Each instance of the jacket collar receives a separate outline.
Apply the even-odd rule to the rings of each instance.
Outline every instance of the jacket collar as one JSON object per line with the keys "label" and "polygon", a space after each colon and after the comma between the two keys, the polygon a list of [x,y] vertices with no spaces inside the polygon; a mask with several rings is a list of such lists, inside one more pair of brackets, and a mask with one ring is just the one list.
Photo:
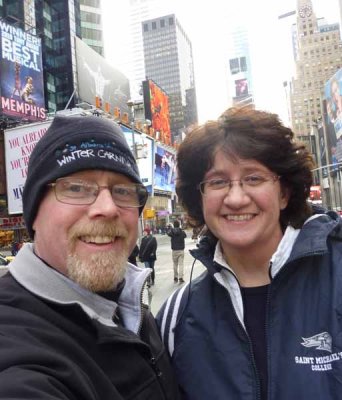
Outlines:
{"label": "jacket collar", "polygon": [[[342,220],[335,212],[329,212],[326,214],[320,214],[314,215],[307,220],[301,229],[295,229],[289,226],[271,259],[271,274],[273,279],[286,263],[305,256],[327,252],[327,238],[329,235],[338,237],[342,240]],[[244,314],[243,303],[239,283],[234,273],[224,260],[219,244],[214,237],[206,237],[201,240],[198,249],[191,250],[192,256],[202,262],[214,279],[227,289],[230,294],[234,309],[243,327],[244,325]]]}
{"label": "jacket collar", "polygon": [[[290,226],[288,226],[280,242],[276,251],[272,256],[270,262],[270,273],[273,278],[285,263],[289,257],[294,243],[300,231],[299,229],[295,229]],[[233,270],[228,264],[224,258],[221,246],[218,241],[215,248],[214,258],[214,262],[229,270],[234,274]]]}
{"label": "jacket collar", "polygon": [[127,269],[125,278],[126,283],[120,295],[117,303],[100,296],[81,287],[77,284],[47,265],[38,257],[34,253],[33,248],[33,244],[26,244],[19,252],[14,260],[10,263],[9,270],[15,279],[30,292],[49,301],[59,304],[78,304],[89,317],[96,320],[103,325],[112,326],[116,326],[112,319],[118,307],[124,327],[135,333],[137,333],[141,324],[142,314],[142,300],[145,281],[150,273],[148,269],[138,267],[127,262]]}
{"label": "jacket collar", "polygon": [[[338,214],[330,211],[324,214],[315,214],[306,220],[301,229],[295,229],[290,226],[288,226],[283,237],[271,259],[272,263],[272,275],[275,276],[286,261],[312,254],[313,249],[317,252],[323,252],[327,251],[327,236],[329,235],[338,237],[342,239],[342,221]],[[190,251],[193,257],[197,259],[203,263],[211,274],[215,274],[220,269],[229,267],[224,260],[219,244],[216,238],[212,236],[208,236],[203,238],[197,248]],[[215,263],[212,262],[214,259]]]}

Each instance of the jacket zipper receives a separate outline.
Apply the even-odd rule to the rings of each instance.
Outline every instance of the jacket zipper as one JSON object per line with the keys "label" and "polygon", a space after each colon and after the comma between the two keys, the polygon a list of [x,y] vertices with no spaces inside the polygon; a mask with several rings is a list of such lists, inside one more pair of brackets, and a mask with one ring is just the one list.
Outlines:
{"label": "jacket zipper", "polygon": [[[214,278],[216,282],[228,292],[228,294],[229,302],[235,316],[236,321],[239,326],[243,331],[247,338],[249,346],[251,357],[251,361],[252,365],[256,378],[256,399],[259,400],[261,399],[261,393],[260,380],[254,356],[253,347],[252,341],[245,328],[238,317],[232,302],[231,296],[227,288]],[[239,283],[235,275],[230,271],[229,271],[234,277],[236,280],[240,288],[240,284]],[[240,294],[241,292],[241,288],[240,290]]]}
{"label": "jacket zipper", "polygon": [[[167,399],[167,394],[166,394],[164,386],[161,381],[161,378],[163,374],[161,370],[157,367],[157,360],[154,356],[151,351],[150,345],[145,344],[148,349],[149,355],[149,361],[151,366],[154,371],[158,381],[160,387],[162,392],[165,399]],[[140,338],[140,335],[142,327],[144,315],[143,298],[143,293],[149,277],[151,275],[148,275],[148,276],[145,280],[141,290],[140,293],[140,305],[141,317],[139,326],[137,332],[137,333]]]}
{"label": "jacket zipper", "polygon": [[138,329],[137,332],[138,336],[140,336],[140,334],[142,326],[144,313],[143,304],[143,293],[146,287],[148,293],[147,282],[149,278],[150,274],[146,277],[146,278],[142,286],[140,293],[140,308],[141,316]]}

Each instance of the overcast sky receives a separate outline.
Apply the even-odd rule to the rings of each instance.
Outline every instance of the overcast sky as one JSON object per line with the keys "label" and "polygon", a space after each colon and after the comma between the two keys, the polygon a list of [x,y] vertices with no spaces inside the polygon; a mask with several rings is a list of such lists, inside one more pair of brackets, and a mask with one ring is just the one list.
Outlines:
{"label": "overcast sky", "polygon": [[[294,10],[296,6],[296,0],[279,1],[275,0],[240,0],[236,2],[225,0],[211,0],[207,3],[196,0],[172,0],[177,16],[193,45],[194,64],[199,116],[200,123],[212,118],[217,118],[227,106],[226,73],[228,66],[227,48],[229,40],[229,29],[238,21],[248,25],[252,32],[253,43],[251,43],[254,63],[253,76],[255,97],[257,107],[278,113],[287,124],[287,112],[283,82],[290,79],[294,72],[291,60],[291,22],[295,22],[295,17],[284,20],[278,20],[278,16],[286,12]],[[106,57],[112,65],[120,69],[124,72],[128,57],[128,0],[123,0],[119,3],[114,0],[102,0],[105,48]],[[338,0],[311,0],[317,17],[326,17],[329,23],[339,22]]]}

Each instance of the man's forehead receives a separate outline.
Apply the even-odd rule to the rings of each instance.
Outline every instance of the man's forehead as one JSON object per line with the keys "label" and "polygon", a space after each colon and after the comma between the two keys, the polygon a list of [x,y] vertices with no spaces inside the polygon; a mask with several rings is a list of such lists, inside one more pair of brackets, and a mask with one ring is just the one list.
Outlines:
{"label": "man's forehead", "polygon": [[85,170],[81,170],[63,177],[66,178],[71,177],[78,178],[95,180],[98,179],[106,179],[109,181],[115,181],[119,180],[122,181],[133,182],[133,180],[129,177],[121,173],[107,170],[103,169],[89,169]]}

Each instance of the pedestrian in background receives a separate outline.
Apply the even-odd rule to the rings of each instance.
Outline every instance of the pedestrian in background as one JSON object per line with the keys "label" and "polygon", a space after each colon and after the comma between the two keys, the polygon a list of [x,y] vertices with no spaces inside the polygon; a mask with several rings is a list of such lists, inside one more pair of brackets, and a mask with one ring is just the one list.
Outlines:
{"label": "pedestrian in background", "polygon": [[295,140],[294,133],[282,123],[277,115],[247,108],[233,108],[228,110],[216,121],[210,121],[187,134],[178,151],[178,168],[177,195],[191,221],[198,226],[206,225],[209,233],[201,239],[197,249],[191,251],[192,256],[206,267],[206,271],[189,284],[176,291],[162,308],[158,316],[162,337],[169,350],[182,393],[182,398],[188,400],[229,399],[240,400],[341,399],[342,387],[342,300],[342,219],[334,212],[325,212],[308,203],[312,181],[313,159],[305,145]]}
{"label": "pedestrian in background", "polygon": [[142,295],[149,271],[126,262],[136,243],[138,234],[138,220],[147,199],[147,191],[141,181],[135,159],[119,126],[106,119],[92,116],[56,116],[45,134],[37,143],[30,157],[23,195],[23,210],[27,230],[34,241],[23,246],[9,266],[9,272],[0,278],[0,399],[129,400],[136,399],[173,400],[177,398],[173,374],[153,317]]}
{"label": "pedestrian in background", "polygon": [[174,220],[174,227],[169,229],[167,233],[168,236],[171,237],[171,242],[172,256],[174,272],[174,282],[184,283],[184,254],[185,242],[186,234],[184,230],[180,228],[180,224],[178,220]]}
{"label": "pedestrian in background", "polygon": [[151,268],[152,270],[149,283],[151,285],[155,285],[155,272],[154,267],[156,259],[157,241],[155,237],[153,236],[150,228],[146,227],[143,232],[143,237],[141,241],[139,255],[139,260],[144,263],[146,268]]}
{"label": "pedestrian in background", "polygon": [[136,244],[133,250],[128,258],[128,262],[133,263],[131,264],[137,265],[137,258],[139,254],[139,246]]}

